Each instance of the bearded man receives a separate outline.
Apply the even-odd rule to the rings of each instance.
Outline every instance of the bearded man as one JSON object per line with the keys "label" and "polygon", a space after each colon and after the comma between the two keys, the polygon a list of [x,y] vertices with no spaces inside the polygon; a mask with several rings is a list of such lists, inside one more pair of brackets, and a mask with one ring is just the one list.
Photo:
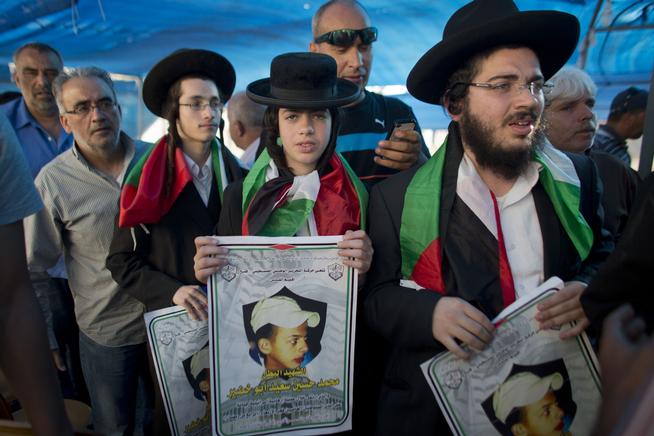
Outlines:
{"label": "bearded man", "polygon": [[464,359],[488,346],[495,329],[490,320],[508,305],[552,276],[563,278],[567,286],[541,304],[536,319],[544,330],[577,320],[575,327],[561,329],[562,341],[580,333],[589,324],[579,302],[579,295],[613,247],[609,235],[602,230],[599,183],[594,165],[586,156],[561,153],[545,141],[539,126],[544,105],[545,81],[564,65],[576,46],[580,26],[575,16],[555,11],[520,12],[511,0],[475,0],[455,12],[446,25],[443,40],[430,49],[413,68],[406,83],[411,95],[423,101],[445,107],[452,119],[447,140],[426,164],[392,177],[373,188],[369,205],[370,234],[375,250],[365,304],[366,317],[372,328],[388,340],[385,374],[381,392],[377,428],[379,434],[436,434],[449,429],[420,369],[420,364],[445,349]]}

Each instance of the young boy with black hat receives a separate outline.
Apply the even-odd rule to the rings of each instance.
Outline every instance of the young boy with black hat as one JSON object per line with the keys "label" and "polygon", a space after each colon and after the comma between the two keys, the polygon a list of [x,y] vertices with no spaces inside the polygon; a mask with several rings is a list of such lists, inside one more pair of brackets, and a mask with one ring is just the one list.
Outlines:
{"label": "young boy with black hat", "polygon": [[555,11],[520,12],[511,0],[475,0],[455,12],[445,26],[443,40],[430,49],[413,68],[406,83],[411,95],[425,102],[444,106],[452,119],[447,140],[427,163],[379,183],[371,193],[369,213],[370,235],[376,252],[369,276],[370,290],[364,307],[370,326],[389,341],[385,378],[382,386],[377,431],[383,434],[432,434],[449,429],[420,369],[420,364],[446,349],[463,358],[486,347],[493,337],[494,327],[489,320],[516,299],[555,274],[569,283],[562,290],[541,305],[537,319],[545,329],[576,320],[576,328],[562,331],[562,339],[581,332],[588,323],[579,303],[579,295],[599,264],[610,252],[611,244],[602,230],[596,169],[587,157],[567,155],[538,140],[546,80],[564,65],[576,46],[580,26],[575,16]]}

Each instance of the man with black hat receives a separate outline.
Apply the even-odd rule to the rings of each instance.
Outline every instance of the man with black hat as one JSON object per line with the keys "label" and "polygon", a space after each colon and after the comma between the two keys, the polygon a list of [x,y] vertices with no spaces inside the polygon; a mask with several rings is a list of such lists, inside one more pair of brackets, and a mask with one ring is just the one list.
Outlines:
{"label": "man with black hat", "polygon": [[412,129],[395,133],[391,138],[386,137],[394,130],[395,121],[416,119],[411,108],[397,99],[370,92],[365,90],[371,70],[373,54],[373,43],[377,38],[377,29],[370,26],[370,19],[360,2],[352,0],[331,0],[320,6],[312,19],[313,40],[309,45],[310,51],[329,55],[336,60],[338,77],[354,83],[364,91],[359,100],[343,108],[343,114],[337,149],[345,157],[352,168],[368,187],[392,174],[427,160],[429,152],[420,134],[420,129],[417,121]]}
{"label": "man with black hat", "polygon": [[[128,295],[122,293],[105,265],[113,230],[121,183],[129,168],[137,162],[144,150],[144,144],[134,141],[120,130],[121,112],[111,78],[106,71],[88,66],[61,73],[55,80],[53,86],[62,125],[74,138],[74,145],[42,168],[35,181],[45,207],[25,220],[27,257],[33,287],[49,298],[57,294],[48,271],[63,254],[68,273],[79,330],[79,345],[82,368],[92,406],[94,430],[105,435],[126,434],[135,430],[137,389],[140,377],[148,382],[146,335],[143,320],[143,305]],[[151,398],[151,388],[145,394]],[[47,303],[44,308],[52,310]]]}
{"label": "man with black hat", "polygon": [[427,163],[386,180],[372,190],[369,209],[370,233],[375,251],[365,307],[366,316],[373,329],[390,341],[377,426],[379,433],[398,434],[432,434],[448,427],[420,370],[420,364],[445,349],[464,359],[487,346],[495,330],[489,319],[552,276],[558,276],[568,283],[563,289],[540,305],[537,320],[543,330],[577,321],[576,327],[561,329],[562,340],[580,333],[588,324],[578,300],[581,291],[612,248],[608,233],[602,231],[596,168],[587,157],[562,153],[540,139],[539,129],[543,105],[544,82],[564,64],[576,46],[580,26],[575,16],[555,11],[520,12],[511,0],[475,0],[455,12],[446,25],[443,40],[430,49],[415,65],[406,82],[410,93],[422,101],[444,106],[452,118],[447,140]]}
{"label": "man with black hat", "polygon": [[593,149],[606,152],[617,157],[627,165],[631,165],[631,160],[626,142],[627,139],[637,139],[643,135],[644,126],[648,96],[648,92],[634,87],[630,87],[616,95],[611,104],[607,123],[600,125],[596,134],[593,144]]}
{"label": "man with black hat", "polygon": [[[148,155],[127,176],[121,194],[119,215],[106,264],[121,289],[144,304],[147,312],[175,305],[183,306],[193,320],[207,320],[207,297],[195,277],[193,268],[194,240],[197,236],[211,234],[220,214],[224,189],[231,182],[242,178],[242,170],[236,159],[216,137],[220,124],[222,108],[232,94],[236,79],[233,67],[227,59],[215,52],[199,49],[183,49],[174,52],[160,61],[150,70],[143,83],[143,98],[146,106],[152,113],[168,120],[168,132],[148,151]],[[168,433],[162,397],[157,393],[155,398],[154,431],[157,435]]]}

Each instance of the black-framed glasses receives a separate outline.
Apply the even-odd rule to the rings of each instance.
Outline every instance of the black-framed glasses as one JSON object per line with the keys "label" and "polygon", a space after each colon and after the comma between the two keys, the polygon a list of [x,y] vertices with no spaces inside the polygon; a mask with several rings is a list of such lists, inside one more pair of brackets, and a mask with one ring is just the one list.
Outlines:
{"label": "black-framed glasses", "polygon": [[217,112],[223,109],[223,104],[217,100],[213,100],[209,102],[202,102],[198,101],[190,103],[179,103],[179,106],[189,107],[192,111],[197,112],[203,111],[205,108],[209,107],[213,112]]}
{"label": "black-framed glasses", "polygon": [[358,36],[361,40],[362,44],[368,45],[377,40],[378,32],[377,28],[373,27],[368,27],[361,29],[340,29],[328,32],[313,39],[315,43],[321,43],[326,42],[332,45],[343,47],[348,47],[354,44]]}
{"label": "black-framed glasses", "polygon": [[67,114],[72,114],[81,116],[85,116],[89,114],[93,109],[97,109],[101,112],[106,114],[115,109],[118,103],[109,98],[105,98],[99,100],[95,102],[83,102],[75,105],[73,109],[69,111],[63,111]]}
{"label": "black-framed glasses", "polygon": [[451,89],[459,85],[470,86],[486,89],[500,96],[507,96],[512,94],[519,94],[523,89],[527,89],[531,95],[538,97],[549,94],[554,85],[550,84],[546,84],[541,81],[533,81],[526,83],[522,83],[515,81],[504,81],[495,83],[481,82],[457,82],[449,89]]}

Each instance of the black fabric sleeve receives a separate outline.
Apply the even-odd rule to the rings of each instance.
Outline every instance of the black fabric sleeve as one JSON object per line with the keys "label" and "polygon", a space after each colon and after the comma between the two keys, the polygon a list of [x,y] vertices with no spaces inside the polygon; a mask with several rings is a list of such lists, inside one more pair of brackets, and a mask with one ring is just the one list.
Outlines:
{"label": "black fabric sleeve", "polygon": [[586,259],[582,262],[580,270],[574,278],[574,279],[588,284],[596,274],[600,266],[608,257],[612,252],[614,248],[613,237],[609,231],[604,228],[604,213],[601,201],[602,195],[601,182],[595,164],[586,156],[579,155],[572,158],[575,164],[581,184],[581,205],[582,213],[587,221],[593,232],[593,244],[589,254]]}
{"label": "black fabric sleeve", "polygon": [[116,218],[114,233],[106,263],[114,280],[119,284],[122,289],[145,305],[147,311],[173,306],[172,299],[174,294],[184,283],[154,268],[147,260],[150,250],[150,240],[151,236],[145,225],[141,225],[128,228],[122,228],[118,227]]}
{"label": "black fabric sleeve", "polygon": [[621,304],[630,303],[638,315],[646,321],[648,333],[654,331],[654,295],[652,291],[650,276],[654,266],[654,256],[651,251],[654,244],[654,227],[651,223],[654,215],[654,175],[650,175],[641,185],[623,235],[614,252],[588,286],[581,297],[582,308],[594,327],[600,328],[604,318]]}
{"label": "black fabric sleeve", "polygon": [[[368,282],[364,294],[364,308],[366,318],[372,329],[398,347],[421,349],[439,347],[439,343],[432,337],[432,318],[434,309],[440,297],[436,292],[422,290],[418,291],[400,286],[399,281],[401,277],[401,258],[399,242],[399,226],[404,193],[390,192],[382,188],[389,186],[386,181],[374,187],[370,198],[368,215],[369,219],[369,234],[375,251],[371,267],[367,277]],[[393,205],[393,212],[386,200],[399,203]]]}

